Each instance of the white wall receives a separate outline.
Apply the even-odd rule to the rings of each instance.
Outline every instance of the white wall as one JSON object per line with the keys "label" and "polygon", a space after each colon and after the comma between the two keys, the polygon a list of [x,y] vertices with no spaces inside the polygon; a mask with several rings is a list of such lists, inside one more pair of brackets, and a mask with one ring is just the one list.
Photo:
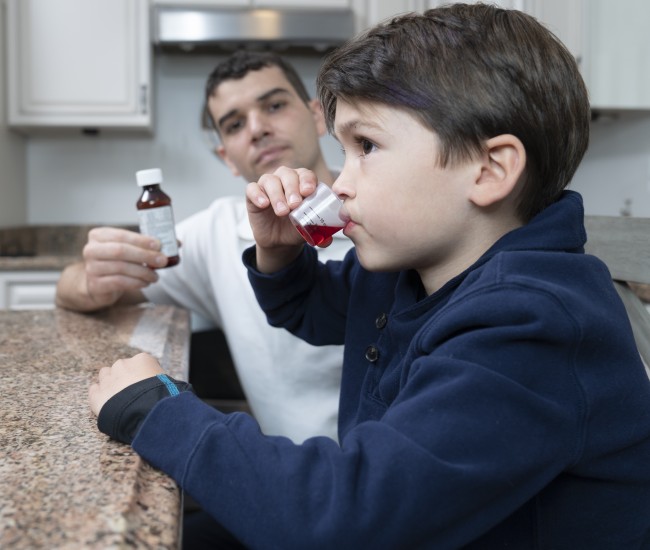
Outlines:
{"label": "white wall", "polygon": [[[218,60],[215,56],[185,56],[179,55],[157,56],[155,61],[156,125],[154,136],[70,136],[30,137],[27,142],[27,200],[28,222],[34,224],[95,223],[135,223],[135,202],[139,193],[135,184],[134,171],[157,166],[162,168],[165,176],[164,189],[172,196],[177,221],[207,205],[217,196],[243,194],[244,182],[232,176],[222,163],[210,152],[207,140],[200,130],[199,118],[205,79]],[[591,145],[571,187],[584,195],[587,214],[619,215],[627,199],[631,201],[631,215],[650,218],[650,114],[636,114],[598,120],[592,124]],[[313,94],[315,78],[320,62],[318,57],[291,57]],[[331,166],[340,166],[341,158],[338,145],[331,137],[322,139],[326,157]],[[20,208],[11,206],[10,214],[20,213]],[[4,187],[0,208],[6,203]]]}
{"label": "white wall", "polygon": [[627,214],[637,217],[650,217],[650,113],[638,114],[622,114],[615,118],[603,117],[592,123],[590,146],[583,162],[574,178],[571,188],[582,193],[585,203],[585,209],[588,214],[601,215],[620,215],[622,210],[628,210]]}
{"label": "white wall", "polygon": [[5,49],[5,41],[2,35],[4,27],[4,10],[0,8],[0,227],[7,227],[26,224],[27,218],[27,205],[25,183],[25,141],[23,137],[7,130],[7,122],[5,88],[4,78],[6,73],[4,65],[6,60]]}
{"label": "white wall", "polygon": [[[31,224],[101,223],[137,223],[135,205],[139,194],[134,175],[137,170],[153,167],[162,167],[164,179],[163,189],[171,196],[177,221],[206,206],[217,196],[243,194],[245,181],[232,176],[223,163],[211,152],[208,139],[200,130],[200,118],[205,80],[220,58],[216,56],[187,56],[176,54],[155,57],[155,130],[152,136],[122,134],[118,136],[105,134],[94,136],[73,135],[30,136],[27,149],[28,183],[28,217]],[[318,56],[290,57],[313,96],[315,79],[320,63]],[[341,156],[338,144],[329,136],[322,140],[326,160],[334,167],[341,165]]]}

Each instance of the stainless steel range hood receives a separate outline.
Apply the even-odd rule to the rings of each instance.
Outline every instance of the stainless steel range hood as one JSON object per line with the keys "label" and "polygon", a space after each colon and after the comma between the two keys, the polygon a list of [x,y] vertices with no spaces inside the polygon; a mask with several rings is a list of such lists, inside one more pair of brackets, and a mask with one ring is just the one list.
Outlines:
{"label": "stainless steel range hood", "polygon": [[246,47],[280,50],[306,48],[321,52],[339,45],[354,35],[354,16],[351,9],[260,9],[203,7],[184,7],[157,5],[153,7],[154,24],[153,35],[154,45],[161,50],[196,50],[200,51],[229,50]]}

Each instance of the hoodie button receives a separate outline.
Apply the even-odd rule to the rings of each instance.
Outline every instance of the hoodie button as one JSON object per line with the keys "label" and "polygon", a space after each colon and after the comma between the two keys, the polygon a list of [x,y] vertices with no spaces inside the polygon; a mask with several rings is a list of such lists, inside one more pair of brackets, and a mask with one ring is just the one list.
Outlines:
{"label": "hoodie button", "polygon": [[386,313],[382,313],[376,318],[375,322],[376,328],[381,329],[382,329],[386,326],[388,319],[388,317]]}
{"label": "hoodie button", "polygon": [[377,361],[379,356],[379,352],[376,346],[372,345],[371,345],[366,348],[365,354],[365,358],[370,362],[373,363]]}

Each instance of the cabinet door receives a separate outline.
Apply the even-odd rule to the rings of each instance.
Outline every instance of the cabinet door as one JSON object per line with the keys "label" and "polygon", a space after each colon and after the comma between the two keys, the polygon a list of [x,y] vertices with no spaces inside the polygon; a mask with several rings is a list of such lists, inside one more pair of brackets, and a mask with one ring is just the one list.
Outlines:
{"label": "cabinet door", "polygon": [[51,309],[55,308],[55,300],[56,286],[61,273],[57,271],[8,271],[0,273],[0,309],[17,310]]}
{"label": "cabinet door", "polygon": [[615,3],[608,0],[519,0],[523,5],[523,9],[547,25],[565,44],[576,57],[589,92],[592,109],[601,110],[645,110],[650,108],[650,72],[645,58],[650,51],[650,35],[647,31],[647,25],[650,20],[650,4],[645,0],[621,0]]}
{"label": "cabinet door", "polygon": [[[582,58],[583,42],[583,5],[585,0],[496,0],[488,3],[494,4],[505,9],[516,9],[532,15],[547,26],[567,47],[579,62]],[[426,6],[432,8],[449,3],[444,0],[428,0]],[[467,0],[467,3],[477,3],[483,0]]]}
{"label": "cabinet door", "polygon": [[349,8],[351,0],[151,0],[151,3],[157,5],[167,5],[189,7],[193,6],[210,7],[249,7],[253,8],[257,7],[264,8],[298,8],[305,9],[316,8],[320,9],[335,8]]}
{"label": "cabinet door", "polygon": [[574,56],[582,68],[584,48],[583,26],[585,14],[585,0],[526,0],[521,9],[532,15],[547,26],[565,45]]}
{"label": "cabinet door", "polygon": [[419,12],[423,11],[424,7],[422,0],[357,0],[355,3],[355,9],[366,29],[376,24],[401,13],[413,11]]}
{"label": "cabinet door", "polygon": [[586,15],[586,41],[584,71],[592,105],[596,109],[650,109],[650,72],[647,58],[650,53],[650,34],[647,27],[650,22],[650,3],[645,0],[622,0],[615,2],[600,0],[589,0]]}
{"label": "cabinet door", "polygon": [[148,0],[7,0],[7,28],[9,124],[16,127],[98,127],[149,128],[151,124],[151,51],[149,25]]}

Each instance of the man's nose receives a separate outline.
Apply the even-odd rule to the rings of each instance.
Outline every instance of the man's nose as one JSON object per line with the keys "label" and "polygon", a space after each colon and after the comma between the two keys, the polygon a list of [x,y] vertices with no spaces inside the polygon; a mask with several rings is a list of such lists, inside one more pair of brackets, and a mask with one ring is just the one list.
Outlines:
{"label": "man's nose", "polygon": [[249,119],[248,121],[251,134],[253,140],[258,140],[262,138],[270,133],[270,129],[267,117],[261,112],[257,111],[249,114]]}

